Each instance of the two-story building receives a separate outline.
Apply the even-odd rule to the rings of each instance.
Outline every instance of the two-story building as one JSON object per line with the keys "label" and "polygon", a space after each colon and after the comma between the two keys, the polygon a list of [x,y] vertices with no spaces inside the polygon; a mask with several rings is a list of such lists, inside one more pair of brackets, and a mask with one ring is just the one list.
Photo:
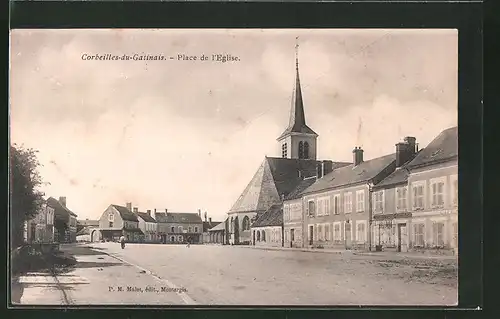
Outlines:
{"label": "two-story building", "polygon": [[417,152],[417,146],[415,137],[406,137],[403,143],[396,144],[396,170],[372,188],[372,221],[371,225],[372,233],[372,242],[377,250],[395,250],[400,252],[404,252],[408,251],[408,227],[411,222],[411,209],[409,205],[408,184],[408,178],[409,174],[408,165],[414,158]]}
{"label": "two-story building", "polygon": [[320,178],[303,192],[304,210],[304,225],[303,234],[307,234],[306,246],[313,247],[322,247],[354,249],[370,249],[370,235],[369,226],[371,206],[370,194],[372,186],[376,184],[393,172],[395,168],[395,154],[388,155],[364,161],[362,149],[357,147],[353,151],[353,164],[338,168]]}
{"label": "two-story building", "polygon": [[47,201],[43,201],[40,208],[39,212],[31,219],[25,222],[25,241],[29,243],[37,242],[38,243],[50,243],[54,242],[54,227],[55,209],[47,205]]}
{"label": "two-story building", "polygon": [[439,250],[443,252],[451,252],[458,253],[458,127],[453,127],[443,131],[407,165],[409,172],[408,180],[409,204],[412,215],[410,231],[410,249],[415,250]]}
{"label": "two-story building", "polygon": [[99,228],[103,239],[107,241],[118,241],[123,234],[127,242],[142,242],[144,234],[139,227],[139,221],[136,214],[132,210],[132,203],[126,203],[125,207],[123,206],[111,204],[102,214],[99,220]]}
{"label": "two-story building", "polygon": [[283,247],[283,204],[277,204],[272,206],[263,214],[258,217],[256,221],[252,223],[252,244],[257,246]]}
{"label": "two-story building", "polygon": [[187,242],[194,243],[200,243],[202,239],[203,224],[200,215],[195,213],[184,213],[170,212],[166,209],[164,213],[155,211],[155,218],[158,224],[158,235],[159,233],[161,243],[183,243]]}
{"label": "two-story building", "polygon": [[135,213],[137,216],[139,222],[138,223],[139,228],[144,234],[143,240],[148,243],[156,243],[160,242],[160,238],[158,234],[158,226],[156,221],[151,214],[151,210],[147,210],[146,213],[136,211]]}
{"label": "two-story building", "polygon": [[46,204],[54,210],[54,237],[56,242],[65,243],[69,243],[76,242],[77,224],[77,215],[68,208],[67,205],[66,197],[59,197],[59,200],[52,197],[48,197]]}

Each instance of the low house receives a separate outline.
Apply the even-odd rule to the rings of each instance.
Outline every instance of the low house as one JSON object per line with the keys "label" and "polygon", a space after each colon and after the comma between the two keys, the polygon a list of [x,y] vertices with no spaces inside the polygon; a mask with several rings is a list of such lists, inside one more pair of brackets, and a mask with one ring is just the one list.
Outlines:
{"label": "low house", "polygon": [[410,223],[411,217],[411,210],[408,204],[408,180],[409,172],[407,168],[409,163],[413,160],[417,152],[417,145],[414,137],[406,137],[403,143],[396,144],[396,168],[394,172],[372,188],[372,221],[371,225],[372,231],[372,242],[377,250],[389,250],[393,249],[399,252],[404,252],[408,251],[408,234],[407,227]]}
{"label": "low house", "polygon": [[195,213],[184,213],[170,212],[166,209],[164,213],[155,211],[155,218],[158,224],[158,235],[159,233],[161,243],[184,243],[189,241],[191,243],[200,243],[202,239],[203,224],[200,215]]}
{"label": "low house", "polygon": [[76,236],[77,241],[89,242],[93,242],[100,241],[102,237],[99,228],[99,220],[92,220],[87,219],[83,220],[77,220],[77,228],[78,230]]}
{"label": "low house", "polygon": [[258,217],[251,227],[252,231],[252,244],[256,246],[260,246],[283,247],[283,207],[280,203],[272,206],[263,214]]}
{"label": "low house", "polygon": [[211,240],[213,239],[209,230],[218,225],[222,223],[220,222],[214,222],[211,217],[207,219],[207,212],[204,213],[203,230],[202,239],[201,243],[210,243],[214,242]]}
{"label": "low house", "polygon": [[158,234],[158,228],[156,220],[151,216],[151,210],[147,210],[146,213],[136,211],[136,214],[138,218],[139,223],[139,227],[144,234],[144,241],[150,243],[158,243],[160,240]]}
{"label": "low house", "polygon": [[443,131],[407,165],[409,172],[408,180],[409,196],[409,206],[411,210],[411,224],[409,228],[410,249],[458,254],[458,127],[453,127]]}
{"label": "low house", "polygon": [[371,207],[371,202],[370,198],[371,188],[395,170],[396,155],[392,154],[365,161],[363,157],[363,152],[361,148],[356,147],[353,151],[353,164],[338,168],[320,178],[302,193],[304,204],[304,226],[303,233],[307,235],[306,247],[324,247],[354,249],[370,249],[370,242],[369,226]]}
{"label": "low house", "polygon": [[126,207],[112,204],[103,212],[99,220],[99,228],[103,239],[107,241],[118,241],[123,234],[127,242],[138,242],[142,241],[144,234],[139,227],[139,221],[137,217],[133,212],[131,203],[127,203]]}
{"label": "low house", "polygon": [[25,223],[25,241],[28,243],[50,243],[54,242],[54,222],[55,212],[54,208],[48,206],[46,201],[43,201],[39,211],[34,217]]}
{"label": "low house", "polygon": [[48,197],[46,204],[50,207],[54,209],[54,237],[56,242],[67,243],[76,242],[77,224],[77,215],[73,212],[66,206],[67,204],[66,197],[59,197],[59,200],[52,197]]}
{"label": "low house", "polygon": [[222,223],[219,223],[215,226],[209,229],[208,228],[209,236],[209,243],[221,244],[225,244],[225,237],[226,231],[224,222],[220,222]]}

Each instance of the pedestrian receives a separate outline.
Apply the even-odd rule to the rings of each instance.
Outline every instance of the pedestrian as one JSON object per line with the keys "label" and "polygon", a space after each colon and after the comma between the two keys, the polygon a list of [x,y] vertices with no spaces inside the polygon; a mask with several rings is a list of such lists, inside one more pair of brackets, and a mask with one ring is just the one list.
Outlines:
{"label": "pedestrian", "polygon": [[191,247],[190,246],[190,239],[188,236],[187,241],[187,248]]}
{"label": "pedestrian", "polygon": [[121,248],[124,249],[125,247],[125,237],[122,235],[120,238]]}

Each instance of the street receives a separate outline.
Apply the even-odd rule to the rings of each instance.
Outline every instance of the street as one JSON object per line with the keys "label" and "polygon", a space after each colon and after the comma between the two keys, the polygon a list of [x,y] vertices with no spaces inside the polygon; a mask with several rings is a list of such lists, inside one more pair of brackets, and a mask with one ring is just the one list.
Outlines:
{"label": "street", "polygon": [[65,248],[77,257],[79,265],[67,275],[76,275],[88,284],[73,284],[63,295],[68,304],[123,304],[230,305],[444,305],[457,304],[457,281],[456,260],[446,261],[412,261],[396,257],[392,260],[379,256],[361,256],[350,254],[315,253],[298,251],[264,250],[247,247],[199,245],[188,247],[181,245],[129,244],[122,250],[118,243],[95,243],[87,245]]}

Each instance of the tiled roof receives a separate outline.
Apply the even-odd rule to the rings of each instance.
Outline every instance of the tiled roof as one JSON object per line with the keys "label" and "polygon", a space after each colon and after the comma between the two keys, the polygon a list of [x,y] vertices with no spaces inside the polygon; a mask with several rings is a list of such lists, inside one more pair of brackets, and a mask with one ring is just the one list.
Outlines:
{"label": "tiled roof", "polygon": [[99,224],[99,220],[91,220],[85,219],[87,220],[78,220],[78,223],[83,226],[97,226],[98,228]]}
{"label": "tiled roof", "polygon": [[425,148],[408,164],[408,168],[410,169],[422,166],[435,164],[449,160],[454,159],[458,157],[458,127],[453,127],[443,131]]}
{"label": "tiled roof", "polygon": [[279,226],[283,225],[283,211],[282,206],[280,203],[279,205],[275,205],[271,206],[268,210],[259,217],[257,219],[251,226],[252,227]]}
{"label": "tiled roof", "polygon": [[139,217],[145,221],[146,222],[152,223],[156,223],[156,220],[151,216],[147,213],[141,212],[136,213],[138,217]]}
{"label": "tiled roof", "polygon": [[406,183],[408,179],[409,174],[408,170],[404,167],[402,167],[397,169],[392,173],[384,179],[381,182],[374,186],[374,189],[379,188],[383,188],[399,184]]}
{"label": "tiled roof", "polygon": [[58,200],[52,197],[49,197],[46,202],[48,206],[53,208],[54,209],[54,213],[56,217],[63,217],[68,215],[68,214],[73,216],[76,217],[77,215],[66,207],[61,204]]}
{"label": "tiled roof", "polygon": [[353,164],[339,168],[319,179],[313,184],[301,193],[306,194],[329,189],[356,184],[364,182],[369,182],[385,169],[392,164],[395,164],[395,154],[392,154],[365,161],[353,168]]}
{"label": "tiled roof", "polygon": [[216,225],[216,226],[209,229],[208,230],[209,232],[214,231],[221,231],[225,230],[225,227],[224,222],[222,222]]}
{"label": "tiled roof", "polygon": [[286,200],[291,200],[300,198],[302,195],[301,193],[310,186],[316,181],[316,178],[315,177],[311,177],[306,179],[305,179],[300,182],[299,183],[295,189],[291,192],[289,194],[286,198]]}
{"label": "tiled roof", "polygon": [[136,215],[125,207],[113,204],[112,206],[118,211],[122,219],[128,221],[133,221],[137,222],[138,220]]}
{"label": "tiled roof", "polygon": [[214,222],[204,221],[203,224],[203,232],[207,232],[210,229],[216,226],[222,222]]}
{"label": "tiled roof", "polygon": [[202,223],[202,220],[200,216],[196,213],[185,213],[169,212],[165,213],[161,212],[163,213],[155,213],[155,218],[158,223]]}

